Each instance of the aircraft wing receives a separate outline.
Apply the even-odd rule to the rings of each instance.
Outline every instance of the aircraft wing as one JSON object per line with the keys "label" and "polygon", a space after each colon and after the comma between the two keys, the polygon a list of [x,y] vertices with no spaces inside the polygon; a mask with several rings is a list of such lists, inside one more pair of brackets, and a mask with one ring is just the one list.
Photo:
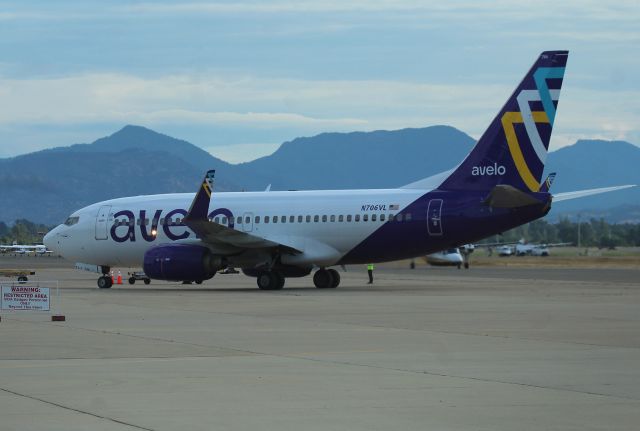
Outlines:
{"label": "aircraft wing", "polygon": [[609,192],[611,191],[620,190],[637,186],[635,185],[620,185],[622,186],[617,186],[600,188],[569,192],[558,193],[553,195],[553,203],[557,202],[574,199],[597,194]]}
{"label": "aircraft wing", "polygon": [[183,219],[183,223],[196,233],[200,240],[208,244],[216,246],[222,245],[231,246],[244,249],[249,248],[282,248],[291,253],[297,254],[302,252],[294,247],[278,242],[272,241],[262,237],[245,232],[240,231],[212,221],[208,219],[208,210],[213,188],[214,170],[210,170],[206,174],[198,191],[192,203],[188,213]]}

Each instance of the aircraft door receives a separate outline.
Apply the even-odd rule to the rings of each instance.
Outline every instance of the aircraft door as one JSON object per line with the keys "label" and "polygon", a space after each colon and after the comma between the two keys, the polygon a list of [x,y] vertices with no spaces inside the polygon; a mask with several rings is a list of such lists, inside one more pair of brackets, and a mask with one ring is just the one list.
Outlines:
{"label": "aircraft door", "polygon": [[245,232],[251,232],[253,229],[253,213],[247,212],[243,214],[243,221],[242,225]]}
{"label": "aircraft door", "polygon": [[442,236],[443,232],[442,227],[442,221],[441,216],[443,200],[441,199],[430,199],[428,207],[428,214],[427,218],[428,226],[428,231],[429,235],[434,236]]}
{"label": "aircraft door", "polygon": [[108,237],[108,220],[111,209],[111,205],[100,206],[96,219],[95,232],[95,240],[106,240]]}

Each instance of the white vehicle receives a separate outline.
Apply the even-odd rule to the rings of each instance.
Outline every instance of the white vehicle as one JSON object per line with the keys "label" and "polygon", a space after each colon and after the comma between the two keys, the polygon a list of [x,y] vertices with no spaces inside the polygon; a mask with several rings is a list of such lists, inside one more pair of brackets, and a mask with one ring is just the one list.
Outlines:
{"label": "white vehicle", "polygon": [[500,256],[504,257],[513,255],[513,249],[511,246],[507,245],[501,245],[503,246],[499,246],[496,250],[499,256]]}
{"label": "white vehicle", "polygon": [[106,275],[112,266],[143,267],[145,274],[152,279],[201,282],[214,276],[221,268],[234,267],[255,278],[260,289],[281,289],[286,278],[306,276],[314,270],[313,282],[317,288],[336,288],[340,282],[340,275],[332,266],[371,263],[414,258],[491,236],[546,215],[553,202],[629,187],[622,186],[550,195],[550,180],[540,183],[567,57],[568,51],[549,51],[541,54],[531,69],[466,158],[453,170],[393,189],[314,191],[213,193],[213,171],[207,172],[196,194],[188,193],[130,197],[103,201],[76,211],[66,221],[44,236],[45,245],[65,258],[96,267],[104,274],[98,280],[98,287],[111,288],[111,278]]}

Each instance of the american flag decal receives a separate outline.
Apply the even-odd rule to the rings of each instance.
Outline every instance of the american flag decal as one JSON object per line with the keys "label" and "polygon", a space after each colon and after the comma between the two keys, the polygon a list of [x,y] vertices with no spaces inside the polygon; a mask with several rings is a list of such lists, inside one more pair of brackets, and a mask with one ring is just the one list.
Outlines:
{"label": "american flag decal", "polygon": [[389,209],[392,210],[399,210],[399,205],[397,204],[391,204],[390,206],[389,204]]}

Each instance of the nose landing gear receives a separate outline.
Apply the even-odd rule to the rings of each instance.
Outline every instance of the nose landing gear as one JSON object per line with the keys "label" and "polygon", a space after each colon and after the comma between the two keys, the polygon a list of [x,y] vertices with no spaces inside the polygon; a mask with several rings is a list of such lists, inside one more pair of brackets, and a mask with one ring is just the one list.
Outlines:
{"label": "nose landing gear", "polygon": [[101,269],[103,275],[102,276],[98,278],[97,282],[98,288],[102,289],[106,289],[111,288],[113,284],[113,280],[112,279],[109,275],[110,267],[102,266]]}
{"label": "nose landing gear", "polygon": [[104,276],[99,277],[97,281],[97,283],[98,287],[102,289],[111,288],[113,284],[111,277],[107,275],[102,275]]}

